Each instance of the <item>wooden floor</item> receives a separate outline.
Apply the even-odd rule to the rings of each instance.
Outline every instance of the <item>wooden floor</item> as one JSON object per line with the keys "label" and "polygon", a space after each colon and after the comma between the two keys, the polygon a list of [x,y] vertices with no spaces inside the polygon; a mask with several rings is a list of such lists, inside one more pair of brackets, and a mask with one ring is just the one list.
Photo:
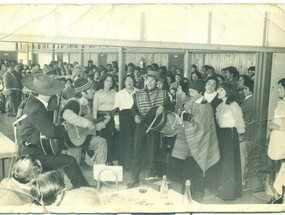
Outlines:
{"label": "wooden floor", "polygon": [[[243,197],[237,199],[233,201],[229,201],[225,202],[216,197],[215,196],[215,195],[207,191],[206,190],[205,196],[202,202],[200,203],[205,204],[264,204],[269,201],[271,197],[266,195],[264,192],[259,193],[255,193],[250,190],[244,190],[243,193]],[[12,124],[15,120],[16,119],[12,117],[8,117],[5,113],[0,113],[0,131],[3,133],[12,140],[14,140],[14,135],[13,131]],[[87,179],[89,183],[95,185],[95,180],[93,179],[93,175],[92,168],[84,165],[81,165],[81,169],[83,173]],[[124,189],[126,188],[126,184],[130,181],[130,177],[131,175],[130,171],[124,171],[123,176],[123,181],[124,182],[120,183],[119,189]],[[180,192],[181,190],[181,184],[177,183],[179,182],[174,182],[176,181],[172,182],[172,187],[175,191]],[[141,178],[145,178],[146,176],[146,172],[144,169],[141,174]],[[108,190],[109,188],[103,186],[102,189]],[[1,163],[0,168],[2,168],[2,164]],[[10,164],[5,164],[8,165]]]}

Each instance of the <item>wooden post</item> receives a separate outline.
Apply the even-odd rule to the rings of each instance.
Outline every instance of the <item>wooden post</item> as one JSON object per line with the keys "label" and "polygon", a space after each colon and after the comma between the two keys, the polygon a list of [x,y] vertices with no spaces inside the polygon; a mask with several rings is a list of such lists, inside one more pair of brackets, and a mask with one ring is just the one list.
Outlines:
{"label": "wooden post", "polygon": [[120,91],[123,87],[123,80],[125,76],[125,56],[123,47],[119,47],[118,54],[118,58],[119,74],[119,89]]}
{"label": "wooden post", "polygon": [[185,50],[184,57],[184,77],[189,78],[190,76],[190,67],[191,67],[189,59],[189,51],[187,50]]}

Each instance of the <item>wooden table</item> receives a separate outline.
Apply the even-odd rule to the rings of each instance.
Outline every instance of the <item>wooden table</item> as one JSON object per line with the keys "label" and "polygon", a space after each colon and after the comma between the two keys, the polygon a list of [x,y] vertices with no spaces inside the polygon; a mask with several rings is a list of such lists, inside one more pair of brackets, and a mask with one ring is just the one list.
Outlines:
{"label": "wooden table", "polygon": [[15,157],[17,153],[17,149],[16,144],[5,135],[1,132],[0,133],[0,158],[2,161],[2,174],[4,178],[5,176],[5,160],[8,159]]}

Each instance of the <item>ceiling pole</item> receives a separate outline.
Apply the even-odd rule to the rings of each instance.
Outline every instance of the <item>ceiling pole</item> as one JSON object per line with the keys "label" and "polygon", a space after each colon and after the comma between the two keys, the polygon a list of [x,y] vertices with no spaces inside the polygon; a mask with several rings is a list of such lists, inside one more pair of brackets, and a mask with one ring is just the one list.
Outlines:
{"label": "ceiling pole", "polygon": [[119,47],[118,54],[118,58],[119,74],[119,89],[120,91],[123,87],[123,80],[125,76],[125,55],[123,47]]}
{"label": "ceiling pole", "polygon": [[189,58],[190,54],[189,56],[189,51],[187,50],[185,50],[184,57],[184,77],[189,78],[190,76],[190,63]]}

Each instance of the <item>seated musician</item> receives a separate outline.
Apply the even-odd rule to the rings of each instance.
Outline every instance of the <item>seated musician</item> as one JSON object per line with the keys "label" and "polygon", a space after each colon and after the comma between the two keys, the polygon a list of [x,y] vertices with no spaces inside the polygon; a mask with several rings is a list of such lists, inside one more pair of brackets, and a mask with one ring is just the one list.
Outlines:
{"label": "seated musician", "polygon": [[66,142],[69,147],[73,147],[78,146],[82,147],[83,151],[86,151],[85,156],[85,163],[92,167],[95,164],[105,164],[107,157],[107,143],[105,139],[101,137],[96,135],[96,131],[106,127],[106,125],[109,121],[111,117],[107,115],[103,117],[101,122],[98,122],[95,126],[94,120],[88,107],[88,101],[82,96],[82,92],[86,91],[91,88],[93,84],[82,77],[80,77],[74,81],[74,87],[69,87],[65,88],[63,92],[63,96],[67,100],[63,108],[62,113],[62,118],[64,121],[68,135]]}
{"label": "seated musician", "polygon": [[47,109],[51,97],[58,94],[63,90],[64,86],[61,82],[43,74],[36,73],[25,77],[21,80],[24,86],[34,93],[27,100],[22,113],[27,115],[27,118],[22,121],[19,131],[19,135],[21,142],[22,149],[19,153],[31,155],[34,158],[39,160],[45,169],[63,169],[74,188],[76,188],[89,185],[82,173],[76,161],[76,159],[68,155],[59,153],[51,154],[46,153],[43,148],[44,148],[41,139],[41,134],[46,136],[47,139],[64,138],[67,134],[63,125],[58,125],[53,124],[53,120],[51,119]]}
{"label": "seated musician", "polygon": [[[135,148],[133,164],[132,173],[132,180],[127,184],[128,188],[136,187],[139,183],[139,176],[143,161],[144,155],[147,156],[149,176],[157,176],[159,173],[160,175],[166,174],[160,171],[166,168],[161,165],[164,162],[163,159],[160,152],[160,134],[156,131],[150,131],[146,133],[148,127],[146,123],[146,116],[151,109],[156,108],[156,115],[160,115],[164,110],[169,110],[174,109],[174,106],[165,90],[161,90],[157,88],[157,82],[159,78],[159,72],[150,70],[152,71],[148,71],[146,82],[146,88],[139,90],[134,93],[134,103],[132,109],[133,114],[135,117],[136,126],[135,135]],[[164,161],[166,158],[166,152],[164,155]]]}
{"label": "seated musician", "polygon": [[212,166],[219,161],[220,156],[217,137],[215,127],[214,114],[211,106],[202,95],[204,88],[204,84],[201,80],[192,82],[189,86],[190,101],[186,103],[184,107],[186,109],[182,112],[183,126],[180,127],[178,131],[177,136],[172,153],[173,157],[179,160],[183,160],[178,168],[180,169],[182,176],[182,184],[185,185],[185,180],[190,179],[191,181],[191,190],[193,199],[197,201],[202,200],[204,193],[204,180],[205,172]]}

